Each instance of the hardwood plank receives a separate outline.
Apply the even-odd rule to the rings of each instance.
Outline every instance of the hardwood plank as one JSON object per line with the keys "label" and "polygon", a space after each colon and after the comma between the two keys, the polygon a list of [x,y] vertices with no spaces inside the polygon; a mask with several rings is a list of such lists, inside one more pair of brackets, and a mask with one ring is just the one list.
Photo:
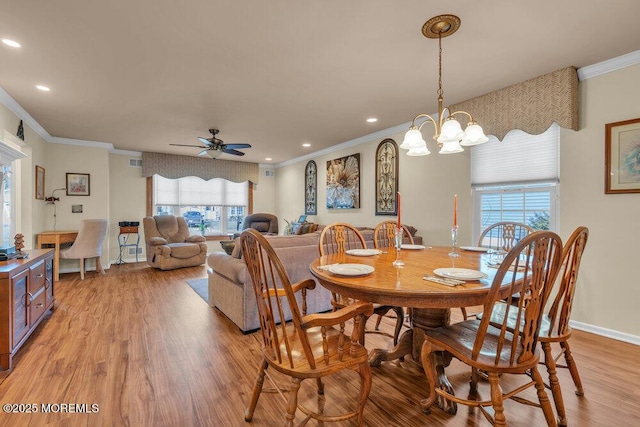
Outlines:
{"label": "hardwood plank", "polygon": [[[63,274],[56,286],[57,307],[37,329],[14,358],[14,369],[0,384],[1,403],[46,404],[77,403],[100,406],[98,414],[70,413],[1,414],[0,426],[245,426],[243,415],[256,376],[260,349],[259,333],[244,335],[220,312],[210,307],[184,281],[206,276],[205,266],[162,272],[141,264],[113,265],[104,276],[89,272],[83,282],[77,274]],[[636,384],[640,383],[640,347],[575,330],[570,342],[585,388],[585,397],[576,397],[568,370],[558,370],[570,425],[578,426],[625,425],[635,425],[640,414],[640,396]],[[453,417],[436,409],[428,416],[421,411],[419,401],[426,397],[426,379],[418,366],[407,357],[406,362],[385,362],[373,371],[373,387],[365,411],[367,426],[471,426],[488,424],[479,411],[469,412],[464,407]],[[358,377],[349,372],[326,380],[326,410],[332,412],[353,406],[354,389],[358,388]],[[262,393],[251,426],[282,425],[285,404],[277,393]],[[545,425],[542,410],[506,401],[505,410],[510,425]],[[460,393],[467,392],[469,374],[463,365],[454,360],[447,370],[448,377]],[[311,408],[318,407],[314,381],[305,381],[300,392],[301,401]],[[369,333],[366,347],[389,346],[388,338]],[[385,318],[381,326],[390,332],[395,319]],[[488,396],[487,383],[480,383],[481,396]],[[270,375],[287,385],[287,380],[270,370]],[[459,310],[453,310],[452,321],[461,320]],[[351,421],[339,425],[355,425]]]}

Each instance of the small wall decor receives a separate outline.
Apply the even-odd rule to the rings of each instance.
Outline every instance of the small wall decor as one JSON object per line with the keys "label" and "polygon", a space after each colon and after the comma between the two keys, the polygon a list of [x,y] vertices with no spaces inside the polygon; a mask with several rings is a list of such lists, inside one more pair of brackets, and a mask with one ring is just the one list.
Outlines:
{"label": "small wall decor", "polygon": [[25,138],[24,135],[23,121],[21,119],[20,121],[16,136],[20,139],[24,141]]}
{"label": "small wall decor", "polygon": [[67,196],[90,196],[90,174],[80,173],[66,173],[66,192]]}
{"label": "small wall decor", "polygon": [[40,200],[45,200],[45,170],[43,167],[36,165],[35,168],[35,199]]}
{"label": "small wall decor", "polygon": [[398,183],[399,162],[398,155],[398,147],[396,143],[393,139],[384,139],[378,146],[376,152],[376,179],[375,186],[376,208],[375,215],[396,215],[398,211],[397,201]]}
{"label": "small wall decor", "polygon": [[83,211],[83,205],[79,204],[81,205],[72,205],[72,213],[82,213]]}
{"label": "small wall decor", "polygon": [[605,128],[605,194],[630,193],[640,193],[640,118],[630,120],[606,124]]}
{"label": "small wall decor", "polygon": [[305,215],[317,215],[317,164],[312,160],[306,164],[305,171]]}
{"label": "small wall decor", "polygon": [[326,203],[327,209],[355,209],[360,208],[360,195],[359,174],[360,154],[356,154],[328,161],[327,162],[327,176]]}

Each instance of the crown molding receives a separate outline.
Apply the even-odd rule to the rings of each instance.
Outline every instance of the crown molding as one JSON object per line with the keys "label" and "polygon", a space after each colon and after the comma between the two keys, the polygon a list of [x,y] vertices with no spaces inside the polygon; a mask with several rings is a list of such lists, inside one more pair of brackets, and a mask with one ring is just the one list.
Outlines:
{"label": "crown molding", "polygon": [[79,146],[83,146],[97,148],[102,148],[107,150],[111,152],[114,148],[113,144],[109,143],[101,142],[97,141],[81,140],[66,138],[55,137],[51,137],[48,142],[58,144],[62,144]]}
{"label": "crown molding", "polygon": [[0,88],[0,103],[11,111],[20,119],[46,141],[49,142],[52,137],[40,124],[1,87]]}
{"label": "crown molding", "polygon": [[619,70],[626,67],[638,64],[640,64],[640,50],[623,55],[591,65],[583,67],[578,69],[578,77],[580,81],[584,80],[604,74]]}

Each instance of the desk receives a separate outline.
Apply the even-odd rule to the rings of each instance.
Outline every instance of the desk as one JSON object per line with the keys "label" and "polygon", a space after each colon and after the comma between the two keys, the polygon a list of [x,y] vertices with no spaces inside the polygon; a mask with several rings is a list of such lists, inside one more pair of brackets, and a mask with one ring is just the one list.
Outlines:
{"label": "desk", "polygon": [[54,259],[54,281],[59,281],[59,258],[60,246],[63,244],[73,243],[77,237],[78,231],[46,231],[42,232],[37,235],[37,249],[41,249],[45,247],[45,245],[53,245],[55,250]]}
{"label": "desk", "polygon": [[[384,360],[393,360],[410,353],[414,361],[420,364],[422,344],[424,340],[424,329],[438,327],[450,323],[450,308],[483,304],[497,270],[487,266],[488,255],[480,252],[460,251],[460,258],[448,257],[451,247],[435,247],[419,250],[401,250],[400,258],[407,264],[401,269],[391,266],[396,256],[396,250],[390,247],[387,253],[368,257],[362,257],[339,254],[326,255],[313,261],[310,267],[311,272],[323,287],[347,297],[369,302],[412,308],[411,313],[411,328],[403,333],[396,347],[391,350],[374,349],[370,354],[370,365],[377,366]],[[466,268],[485,272],[488,278],[477,281],[470,281],[463,285],[452,287],[424,280],[424,274],[433,275],[434,269],[444,267]],[[355,263],[366,264],[374,267],[375,271],[367,276],[355,277],[336,276],[325,270],[319,270],[318,266],[327,265],[335,263]],[[456,413],[456,403],[443,400],[438,402],[445,412]],[[451,386],[443,372],[439,379],[442,388],[452,390]],[[442,372],[452,359],[441,356]],[[506,299],[509,289],[505,286],[502,297]]]}

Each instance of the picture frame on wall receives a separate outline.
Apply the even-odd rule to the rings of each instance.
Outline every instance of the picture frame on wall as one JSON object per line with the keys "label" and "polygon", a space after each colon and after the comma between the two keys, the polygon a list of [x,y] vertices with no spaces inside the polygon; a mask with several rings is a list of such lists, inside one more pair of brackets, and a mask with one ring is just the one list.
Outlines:
{"label": "picture frame on wall", "polygon": [[43,167],[36,165],[35,168],[35,199],[40,200],[45,200],[45,170]]}
{"label": "picture frame on wall", "polygon": [[605,124],[605,194],[640,193],[640,118]]}
{"label": "picture frame on wall", "polygon": [[315,161],[311,160],[306,164],[305,169],[305,215],[317,215],[317,166]]}
{"label": "picture frame on wall", "polygon": [[66,196],[90,196],[90,174],[82,173],[66,173]]}
{"label": "picture frame on wall", "polygon": [[375,196],[376,200],[375,215],[397,215],[398,208],[397,203],[397,195],[399,188],[399,181],[398,177],[399,169],[399,165],[398,146],[394,140],[387,138],[380,142],[376,151],[376,157]]}
{"label": "picture frame on wall", "polygon": [[326,180],[326,205],[327,209],[360,209],[360,155],[359,153],[327,161]]}

